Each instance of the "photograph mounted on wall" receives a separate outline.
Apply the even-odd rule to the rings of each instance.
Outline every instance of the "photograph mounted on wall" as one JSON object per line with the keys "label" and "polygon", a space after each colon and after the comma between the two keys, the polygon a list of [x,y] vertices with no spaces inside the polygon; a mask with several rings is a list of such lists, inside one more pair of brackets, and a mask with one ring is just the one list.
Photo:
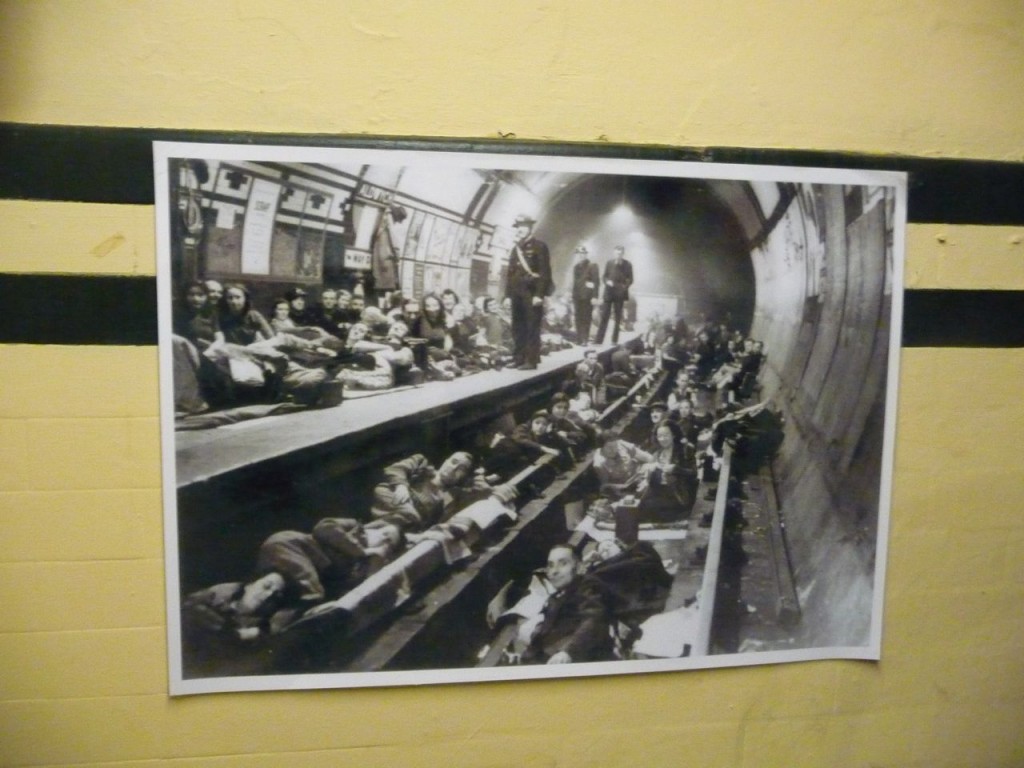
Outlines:
{"label": "photograph mounted on wall", "polygon": [[879,658],[895,423],[907,181],[903,173],[567,156],[363,148],[155,143],[165,544],[171,693],[399,685],[657,672],[810,660]]}

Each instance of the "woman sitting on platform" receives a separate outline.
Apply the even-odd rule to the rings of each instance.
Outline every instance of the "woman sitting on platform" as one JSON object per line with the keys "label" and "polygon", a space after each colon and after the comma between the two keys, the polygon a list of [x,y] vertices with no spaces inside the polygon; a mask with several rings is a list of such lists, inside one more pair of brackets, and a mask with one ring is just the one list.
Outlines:
{"label": "woman sitting on platform", "polygon": [[219,323],[225,339],[229,343],[245,346],[258,341],[266,341],[274,337],[274,331],[263,315],[251,306],[251,297],[246,287],[240,284],[227,284],[219,312]]}
{"label": "woman sitting on platform", "polygon": [[421,313],[409,327],[414,337],[425,339],[429,358],[433,364],[427,372],[429,378],[448,380],[455,378],[460,372],[451,352],[452,346],[452,338],[449,332],[449,322],[440,299],[436,294],[430,293],[423,296],[421,303]]}
{"label": "woman sitting on platform", "polygon": [[207,285],[200,281],[194,281],[186,287],[182,301],[175,304],[173,310],[173,332],[191,342],[201,352],[216,342],[224,343],[224,336],[220,329],[217,308],[209,305]]}
{"label": "woman sitting on platform", "polygon": [[174,304],[172,348],[174,371],[175,411],[180,414],[200,413],[208,409],[210,403],[215,404],[225,399],[230,383],[225,374],[202,353],[214,346],[224,344],[224,336],[220,329],[216,310],[209,305],[207,288],[204,283],[197,281],[187,285],[182,302]]}

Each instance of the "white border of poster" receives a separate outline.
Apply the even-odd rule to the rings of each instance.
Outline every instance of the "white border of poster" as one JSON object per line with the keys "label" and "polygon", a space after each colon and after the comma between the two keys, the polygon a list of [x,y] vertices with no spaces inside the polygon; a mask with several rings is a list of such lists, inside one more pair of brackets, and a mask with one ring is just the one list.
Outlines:
{"label": "white border of poster", "polygon": [[[160,397],[163,458],[163,487],[170,691],[173,695],[228,691],[335,688],[574,677],[670,671],[824,659],[880,659],[884,584],[890,506],[901,327],[907,184],[906,174],[892,172],[537,155],[408,150],[202,144],[158,142],[154,143],[161,392]],[[813,185],[838,185],[882,188],[892,204],[886,214],[892,262],[887,264],[884,252],[873,268],[883,271],[892,296],[888,315],[879,321],[888,325],[888,350],[885,371],[884,435],[878,456],[882,469],[878,492],[878,532],[875,548],[870,630],[864,644],[656,659],[650,658],[556,665],[532,665],[348,672],[342,671],[190,677],[183,674],[181,613],[182,599],[179,575],[179,444],[176,430],[172,349],[172,298],[179,288],[172,273],[172,218],[178,202],[171,197],[170,163],[176,159],[264,162],[332,166],[422,166],[442,174],[451,169],[497,169],[505,173],[595,175],[748,182],[762,189],[779,184],[796,185],[793,201]],[[472,249],[468,229],[444,219],[453,234],[439,241],[426,226],[418,231],[418,241],[403,238],[399,261],[410,269],[416,264],[429,270],[459,268]],[[473,232],[494,226],[487,249],[493,253],[511,232],[511,220],[472,222]],[[523,212],[537,218],[544,213],[524,199]],[[414,214],[429,222],[439,217],[426,210]],[[259,222],[264,232],[273,231],[273,218]],[[403,289],[411,284],[408,271],[402,277]],[[446,265],[435,265],[433,256],[445,259]],[[252,250],[247,236],[244,256]],[[442,244],[451,251],[441,255]]]}

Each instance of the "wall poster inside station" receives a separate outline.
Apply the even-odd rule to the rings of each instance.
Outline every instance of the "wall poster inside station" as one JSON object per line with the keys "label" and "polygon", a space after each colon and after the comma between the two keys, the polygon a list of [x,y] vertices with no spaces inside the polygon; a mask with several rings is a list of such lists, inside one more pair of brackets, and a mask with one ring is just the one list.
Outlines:
{"label": "wall poster inside station", "polygon": [[888,172],[446,151],[159,143],[155,144],[161,385],[170,689],[174,695],[236,690],[347,687],[604,675],[840,658],[879,659],[895,419],[907,178]]}

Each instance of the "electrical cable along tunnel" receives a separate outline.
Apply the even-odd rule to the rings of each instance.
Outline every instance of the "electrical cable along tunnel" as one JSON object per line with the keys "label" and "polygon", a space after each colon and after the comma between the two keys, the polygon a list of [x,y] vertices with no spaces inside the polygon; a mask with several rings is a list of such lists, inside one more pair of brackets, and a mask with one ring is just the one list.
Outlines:
{"label": "electrical cable along tunnel", "polygon": [[[249,279],[257,305],[299,281],[312,292],[362,275],[357,266],[386,207],[400,205],[409,212],[398,250],[403,293],[417,295],[453,286],[465,299],[501,294],[514,217],[523,212],[536,219],[535,236],[549,245],[556,296],[571,290],[574,248],[582,243],[601,267],[620,244],[635,273],[623,344],[597,346],[606,365],[620,346],[642,354],[647,327],[681,316],[692,329],[714,320],[764,343],[764,355],[754,400],[768,403],[781,414],[785,436],[771,464],[735,489],[731,514],[746,518],[748,548],[767,565],[759,578],[776,597],[771,631],[713,628],[707,652],[864,646],[872,631],[892,308],[895,194],[886,186],[795,181],[742,180],[548,171],[204,161],[202,174],[191,161],[182,165],[172,193],[193,206],[204,226],[176,232],[172,251],[176,279]],[[417,452],[438,463],[456,449],[479,454],[501,426],[526,420],[571,378],[583,351],[578,347],[553,353],[537,371],[496,371],[343,401],[342,405],[176,436],[178,565],[181,593],[244,576],[261,541],[279,529],[307,530],[322,516],[366,517],[372,490],[384,465]],[[335,671],[473,666],[467,649],[482,638],[452,642],[453,626],[480,619],[463,613],[481,608],[506,579],[542,566],[547,547],[572,535],[567,506],[578,499],[588,464],[571,472],[525,474],[518,522],[483,541],[486,546],[465,563],[433,570],[393,611],[341,633],[327,621],[303,639],[274,645],[287,671]],[[246,275],[240,243],[247,200],[257,181],[281,187],[269,275],[254,281]],[[730,600],[719,621],[742,624],[755,603],[724,574],[715,601]],[[225,666],[205,658],[192,665],[192,676],[279,672],[265,659]],[[650,380],[612,419],[622,429],[641,411],[634,407],[662,396],[670,382]],[[278,246],[290,234],[293,255],[311,241],[315,230],[322,266],[310,269]],[[701,488],[703,506],[724,517],[728,499],[711,484]],[[708,581],[703,575],[692,584],[695,593]]]}

